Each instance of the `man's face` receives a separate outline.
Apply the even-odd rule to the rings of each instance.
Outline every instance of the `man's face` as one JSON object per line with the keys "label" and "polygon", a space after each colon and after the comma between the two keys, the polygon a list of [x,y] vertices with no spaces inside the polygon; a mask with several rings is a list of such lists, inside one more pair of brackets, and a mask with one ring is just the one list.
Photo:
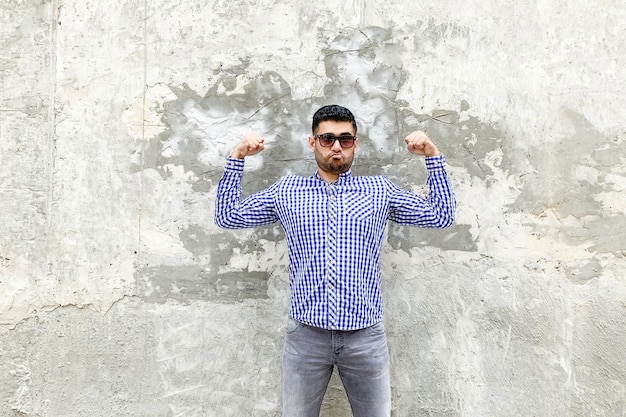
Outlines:
{"label": "man's face", "polygon": [[[309,136],[309,146],[311,151],[314,152],[318,168],[322,174],[327,174],[335,179],[340,174],[349,170],[353,162],[355,152],[358,146],[358,139],[355,140],[353,146],[349,148],[342,148],[339,140],[337,140],[329,147],[323,147],[318,139],[313,136]],[[355,135],[354,129],[351,123],[347,121],[333,121],[329,120],[320,122],[314,134],[319,135],[327,133],[338,137],[342,135]]]}

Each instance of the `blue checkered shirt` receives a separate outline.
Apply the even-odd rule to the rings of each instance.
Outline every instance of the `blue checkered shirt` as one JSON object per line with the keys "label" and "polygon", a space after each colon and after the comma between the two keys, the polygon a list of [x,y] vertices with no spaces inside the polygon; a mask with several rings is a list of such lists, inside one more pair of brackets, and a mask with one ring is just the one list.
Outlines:
{"label": "blue checkered shirt", "polygon": [[244,160],[228,158],[225,170],[217,189],[215,221],[218,226],[231,229],[260,226],[279,221],[286,235],[289,256],[290,316],[299,322],[330,330],[355,330],[373,325],[382,320],[383,308],[380,286],[380,253],[386,223],[388,219],[399,224],[433,228],[444,228],[453,224],[456,202],[444,166],[444,156],[426,158],[428,194],[427,198],[399,188],[384,176],[353,176],[350,171],[343,173],[335,183],[324,182],[317,173],[309,177],[286,175],[269,187],[241,200],[241,182],[244,166]]}

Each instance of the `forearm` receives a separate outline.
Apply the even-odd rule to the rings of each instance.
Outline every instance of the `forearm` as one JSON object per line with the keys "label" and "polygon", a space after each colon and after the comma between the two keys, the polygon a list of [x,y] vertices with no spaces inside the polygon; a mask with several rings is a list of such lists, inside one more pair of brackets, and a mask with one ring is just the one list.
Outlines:
{"label": "forearm", "polygon": [[233,222],[230,215],[233,211],[235,207],[239,205],[241,197],[241,181],[243,173],[243,160],[232,157],[228,158],[224,172],[219,182],[216,195],[214,220],[219,227],[226,228],[236,228],[237,226]]}
{"label": "forearm", "polygon": [[428,202],[436,214],[436,223],[433,227],[444,228],[453,225],[456,207],[456,199],[445,168],[445,159],[443,155],[426,158],[426,165],[428,172],[427,184],[429,189]]}

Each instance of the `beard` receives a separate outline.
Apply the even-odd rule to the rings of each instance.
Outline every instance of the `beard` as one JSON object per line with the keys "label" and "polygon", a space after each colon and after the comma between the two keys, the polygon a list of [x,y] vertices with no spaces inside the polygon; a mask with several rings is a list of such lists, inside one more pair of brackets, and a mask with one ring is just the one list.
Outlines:
{"label": "beard", "polygon": [[353,162],[354,154],[346,155],[342,154],[343,158],[337,159],[331,158],[334,154],[332,153],[325,157],[321,153],[316,150],[315,155],[316,162],[319,169],[325,172],[339,175],[346,172],[350,169]]}

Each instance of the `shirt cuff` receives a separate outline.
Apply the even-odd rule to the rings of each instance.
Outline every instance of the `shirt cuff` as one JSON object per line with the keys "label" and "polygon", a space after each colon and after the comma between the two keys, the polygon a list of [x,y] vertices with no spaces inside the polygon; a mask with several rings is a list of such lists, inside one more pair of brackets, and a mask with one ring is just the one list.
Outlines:
{"label": "shirt cuff", "polygon": [[241,159],[229,157],[228,156],[225,168],[228,171],[242,172],[244,169],[244,159]]}
{"label": "shirt cuff", "polygon": [[439,154],[441,155],[430,157],[426,157],[425,160],[426,164],[426,168],[429,170],[444,169],[445,167],[445,158],[443,154]]}

